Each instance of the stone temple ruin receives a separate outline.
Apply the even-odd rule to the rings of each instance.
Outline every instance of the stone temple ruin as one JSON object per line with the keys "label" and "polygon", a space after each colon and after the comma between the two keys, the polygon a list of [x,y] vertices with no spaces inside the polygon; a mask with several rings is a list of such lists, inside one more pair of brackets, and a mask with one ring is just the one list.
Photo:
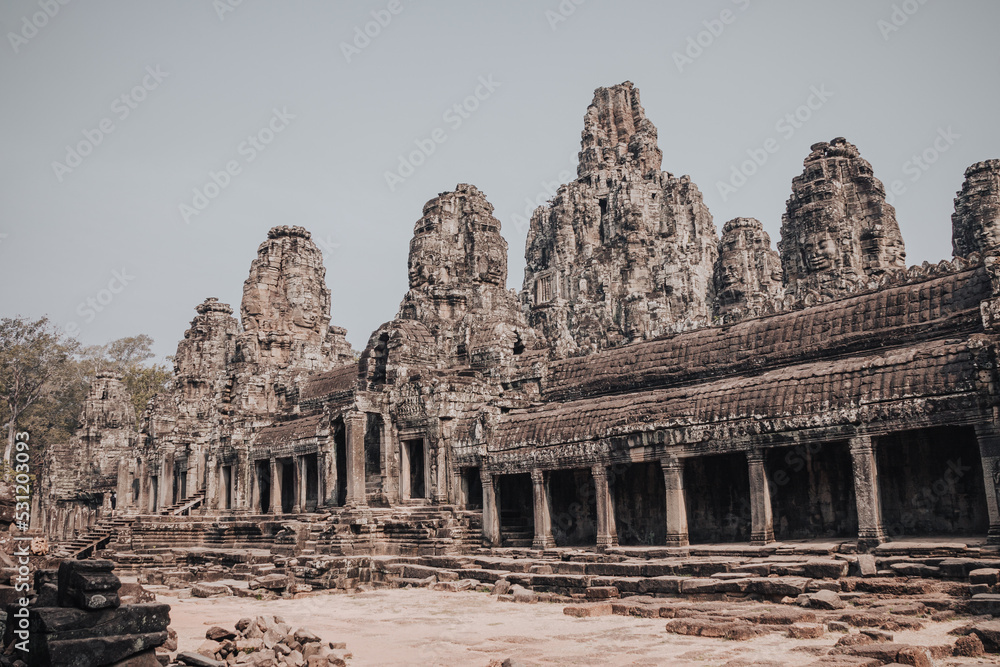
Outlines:
{"label": "stone temple ruin", "polygon": [[165,548],[270,549],[272,554],[399,555],[477,553],[479,549],[577,547],[596,550],[818,539],[855,542],[862,552],[896,538],[946,535],[1000,541],[1000,447],[997,352],[1000,323],[1000,160],[969,167],[953,215],[954,258],[907,268],[902,235],[882,185],[856,147],[843,138],[814,144],[792,186],[776,251],[759,221],[743,217],[724,223],[721,240],[696,184],[661,170],[662,155],[635,88],[629,82],[597,90],[585,117],[577,177],[532,215],[521,293],[507,290],[507,246],[489,201],[475,186],[462,184],[426,203],[409,246],[409,288],[394,319],[378,327],[358,356],[332,321],[321,253],[303,227],[273,227],[252,261],[237,319],[231,307],[209,297],[200,306],[176,352],[174,383],[150,402],[135,432],[125,386],[109,373],[93,382],[75,442],[50,448],[42,499],[44,531],[75,556],[105,551],[124,568],[163,561]]}

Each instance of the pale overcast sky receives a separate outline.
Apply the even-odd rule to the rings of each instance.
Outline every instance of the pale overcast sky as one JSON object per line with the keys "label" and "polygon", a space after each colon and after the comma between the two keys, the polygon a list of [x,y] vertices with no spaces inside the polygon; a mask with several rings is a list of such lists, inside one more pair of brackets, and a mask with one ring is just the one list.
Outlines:
{"label": "pale overcast sky", "polygon": [[[411,0],[348,2],[237,0],[5,0],[0,8],[0,112],[0,316],[46,314],[90,345],[141,332],[154,336],[158,355],[172,354],[202,299],[213,295],[238,308],[250,261],[272,225],[304,225],[324,249],[334,324],[347,327],[352,345],[361,350],[375,327],[394,316],[405,290],[408,242],[424,202],[459,183],[474,183],[494,205],[510,248],[509,286],[521,288],[527,200],[540,200],[574,173],[583,116],[596,87],[632,80],[658,133],[665,171],[692,175],[719,227],[734,216],[758,217],[777,244],[781,213],[810,144],[843,135],[858,146],[887,187],[897,180],[896,209],[910,264],[950,257],[950,214],[967,165],[999,155],[1000,2],[993,0],[717,0],[694,2],[556,0],[487,2]],[[400,157],[433,143],[435,149],[407,177],[388,186],[386,173],[400,171]],[[753,153],[764,162],[733,190],[721,188]]]}

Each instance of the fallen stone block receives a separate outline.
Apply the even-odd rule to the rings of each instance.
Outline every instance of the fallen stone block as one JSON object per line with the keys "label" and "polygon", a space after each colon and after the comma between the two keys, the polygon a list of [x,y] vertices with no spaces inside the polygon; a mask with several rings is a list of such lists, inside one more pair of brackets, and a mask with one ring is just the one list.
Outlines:
{"label": "fallen stone block", "polygon": [[42,641],[41,646],[33,644],[41,650],[31,652],[33,658],[41,660],[38,664],[59,665],[74,665],[74,667],[97,667],[114,663],[160,645],[166,641],[167,632],[161,632],[134,634],[119,636],[89,637],[77,639],[69,639]]}
{"label": "fallen stone block", "polygon": [[807,561],[804,566],[804,570],[805,576],[816,579],[838,579],[847,575],[849,567],[849,563],[846,560],[814,558]]}
{"label": "fallen stone block", "polygon": [[970,584],[984,584],[990,586],[1000,583],[1000,569],[992,568],[981,568],[970,571],[968,576]]}
{"label": "fallen stone block", "polygon": [[864,628],[860,630],[861,634],[871,638],[874,642],[892,642],[894,638],[893,634],[880,630],[868,628]]}
{"label": "fallen stone block", "polygon": [[789,638],[798,639],[815,639],[823,636],[825,632],[823,626],[819,625],[790,625],[786,633]]}
{"label": "fallen stone block", "polygon": [[660,607],[657,606],[633,603],[612,603],[612,613],[616,615],[640,617],[641,618],[656,618],[660,617]]}
{"label": "fallen stone block", "polygon": [[921,577],[938,577],[940,574],[940,568],[920,563],[901,562],[892,564],[889,568],[896,573],[904,576]]}
{"label": "fallen stone block", "polygon": [[805,592],[807,586],[810,580],[802,577],[768,577],[766,578],[754,578],[750,580],[748,590],[751,592],[770,597],[797,596]]}
{"label": "fallen stone block", "polygon": [[199,583],[192,587],[191,592],[193,597],[204,598],[230,596],[234,595],[232,589],[228,586],[222,584],[204,583]]}
{"label": "fallen stone block", "polygon": [[666,623],[666,631],[675,634],[732,639],[739,641],[747,640],[766,633],[767,631],[748,623],[730,622],[701,619],[674,619]]}
{"label": "fallen stone block", "polygon": [[978,657],[982,656],[985,650],[983,643],[977,635],[973,634],[960,637],[956,640],[953,652],[954,656],[965,657]]}
{"label": "fallen stone block", "polygon": [[219,642],[227,640],[235,640],[238,635],[234,632],[218,626],[212,626],[207,630],[205,635],[207,639]]}
{"label": "fallen stone block", "polygon": [[817,609],[830,610],[838,610],[847,607],[846,603],[840,598],[839,594],[828,590],[821,590],[808,596],[808,602],[809,606]]}
{"label": "fallen stone block", "polygon": [[968,604],[970,611],[975,614],[996,616],[1000,615],[1000,595],[988,593],[982,593],[973,595]]}
{"label": "fallen stone block", "polygon": [[700,594],[713,594],[719,592],[718,588],[721,582],[719,580],[710,578],[693,578],[680,581],[680,593],[685,595]]}
{"label": "fallen stone block", "polygon": [[1000,621],[994,620],[974,623],[966,630],[965,634],[974,634],[980,638],[986,652],[993,653],[1000,653]]}
{"label": "fallen stone block", "polygon": [[619,589],[613,586],[593,586],[586,589],[585,594],[588,599],[597,600],[605,600],[619,597]]}
{"label": "fallen stone block", "polygon": [[877,569],[875,557],[870,554],[859,554],[857,557],[858,566],[862,577],[874,577],[877,573]]}
{"label": "fallen stone block", "polygon": [[638,588],[640,593],[649,594],[676,594],[680,592],[681,583],[686,578],[669,575],[650,578],[639,582]]}
{"label": "fallen stone block", "polygon": [[582,618],[610,615],[612,614],[612,607],[610,603],[601,603],[597,604],[575,605],[564,607],[564,614],[570,616]]}
{"label": "fallen stone block", "polygon": [[251,580],[248,585],[251,590],[262,588],[274,591],[287,589],[289,582],[287,575],[275,574],[270,574]]}
{"label": "fallen stone block", "polygon": [[221,642],[207,639],[194,651],[198,654],[212,659],[221,648]]}
{"label": "fallen stone block", "polygon": [[910,665],[917,667],[933,667],[932,659],[926,648],[914,646],[888,643],[875,643],[868,645],[852,647],[847,651],[849,655],[878,659],[884,664],[896,663]]}

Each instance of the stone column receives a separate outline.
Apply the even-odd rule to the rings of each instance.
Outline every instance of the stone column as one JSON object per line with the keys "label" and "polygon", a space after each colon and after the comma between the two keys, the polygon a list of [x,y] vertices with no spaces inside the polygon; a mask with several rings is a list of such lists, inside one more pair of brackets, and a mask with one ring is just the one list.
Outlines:
{"label": "stone column", "polygon": [[160,502],[158,506],[158,511],[169,507],[173,504],[174,470],[174,465],[173,456],[164,456],[163,467],[163,473],[161,477],[160,487]]}
{"label": "stone column", "polygon": [[447,476],[447,444],[448,440],[443,437],[439,437],[436,441],[436,472],[433,499],[434,504],[448,504]]}
{"label": "stone column", "polygon": [[859,530],[858,537],[858,546],[866,549],[874,547],[885,541],[881,515],[877,469],[872,438],[866,434],[849,439],[849,448],[852,459]]}
{"label": "stone column", "polygon": [[531,477],[533,485],[534,531],[534,538],[532,546],[535,549],[545,549],[554,547],[555,543],[551,530],[551,517],[547,486],[545,482],[544,473],[541,469],[531,469]]}
{"label": "stone column", "polygon": [[751,514],[751,544],[763,545],[775,541],[773,527],[773,518],[770,493],[765,464],[764,452],[760,450],[752,450],[747,452]]}
{"label": "stone column", "polygon": [[675,456],[671,455],[661,460],[666,496],[666,545],[671,546],[685,546],[689,544],[687,517],[683,473],[683,461]]}
{"label": "stone column", "polygon": [[337,476],[336,455],[336,444],[334,443],[331,450],[325,453],[324,458],[324,478],[323,488],[327,506],[332,507],[336,506],[338,501],[337,494],[338,480]]}
{"label": "stone column", "polygon": [[618,543],[613,504],[611,498],[608,480],[607,468],[603,465],[594,465],[592,471],[596,493],[597,531],[597,548],[605,548],[618,545]]}
{"label": "stone column", "polygon": [[391,419],[382,419],[381,443],[383,492],[389,504],[396,504],[400,502],[400,497],[398,489],[398,478],[397,467],[395,463],[395,453],[398,448]]}
{"label": "stone column", "polygon": [[346,504],[355,507],[361,507],[366,506],[366,485],[364,439],[366,422],[366,417],[363,412],[355,411],[344,414],[345,430],[345,436],[347,451],[347,493]]}
{"label": "stone column", "polygon": [[261,492],[259,475],[256,461],[251,460],[249,464],[251,471],[250,483],[249,511],[255,514],[260,506]]}
{"label": "stone column", "polygon": [[327,490],[327,474],[326,461],[327,457],[326,452],[319,450],[317,453],[317,509],[328,505]]}
{"label": "stone column", "polygon": [[975,425],[982,463],[989,523],[989,529],[987,539],[987,544],[1000,544],[1000,428],[993,422]]}
{"label": "stone column", "polygon": [[499,515],[497,504],[497,500],[493,477],[483,466],[480,471],[483,493],[483,502],[482,517],[484,545],[490,547],[500,546],[501,539]]}
{"label": "stone column", "polygon": [[206,496],[203,502],[210,510],[218,510],[221,506],[219,491],[221,487],[220,482],[221,471],[216,458],[212,457],[209,462],[206,473]]}
{"label": "stone column", "polygon": [[278,472],[278,465],[275,457],[271,457],[269,462],[270,482],[270,513],[277,515],[282,514],[281,499],[280,478]]}
{"label": "stone column", "polygon": [[304,507],[304,475],[302,469],[303,461],[303,457],[297,457],[293,455],[290,460],[293,472],[293,487],[292,491],[293,499],[293,506],[292,511],[295,515],[301,513]]}
{"label": "stone column", "polygon": [[147,467],[144,459],[140,461],[137,472],[139,476],[139,496],[136,503],[138,512],[143,514],[149,511],[149,481],[147,473]]}

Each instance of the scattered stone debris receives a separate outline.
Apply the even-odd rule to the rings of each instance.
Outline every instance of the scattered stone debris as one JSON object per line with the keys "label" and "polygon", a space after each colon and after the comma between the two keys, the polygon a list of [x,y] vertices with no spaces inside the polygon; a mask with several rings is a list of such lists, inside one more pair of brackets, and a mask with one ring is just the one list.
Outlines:
{"label": "scattered stone debris", "polygon": [[235,625],[235,630],[214,626],[206,631],[205,640],[195,651],[183,651],[177,654],[175,664],[193,667],[224,667],[228,665],[251,665],[255,667],[344,667],[351,654],[346,651],[346,644],[325,641],[309,630],[301,627],[294,629],[279,616],[266,615],[253,618],[241,618]]}

